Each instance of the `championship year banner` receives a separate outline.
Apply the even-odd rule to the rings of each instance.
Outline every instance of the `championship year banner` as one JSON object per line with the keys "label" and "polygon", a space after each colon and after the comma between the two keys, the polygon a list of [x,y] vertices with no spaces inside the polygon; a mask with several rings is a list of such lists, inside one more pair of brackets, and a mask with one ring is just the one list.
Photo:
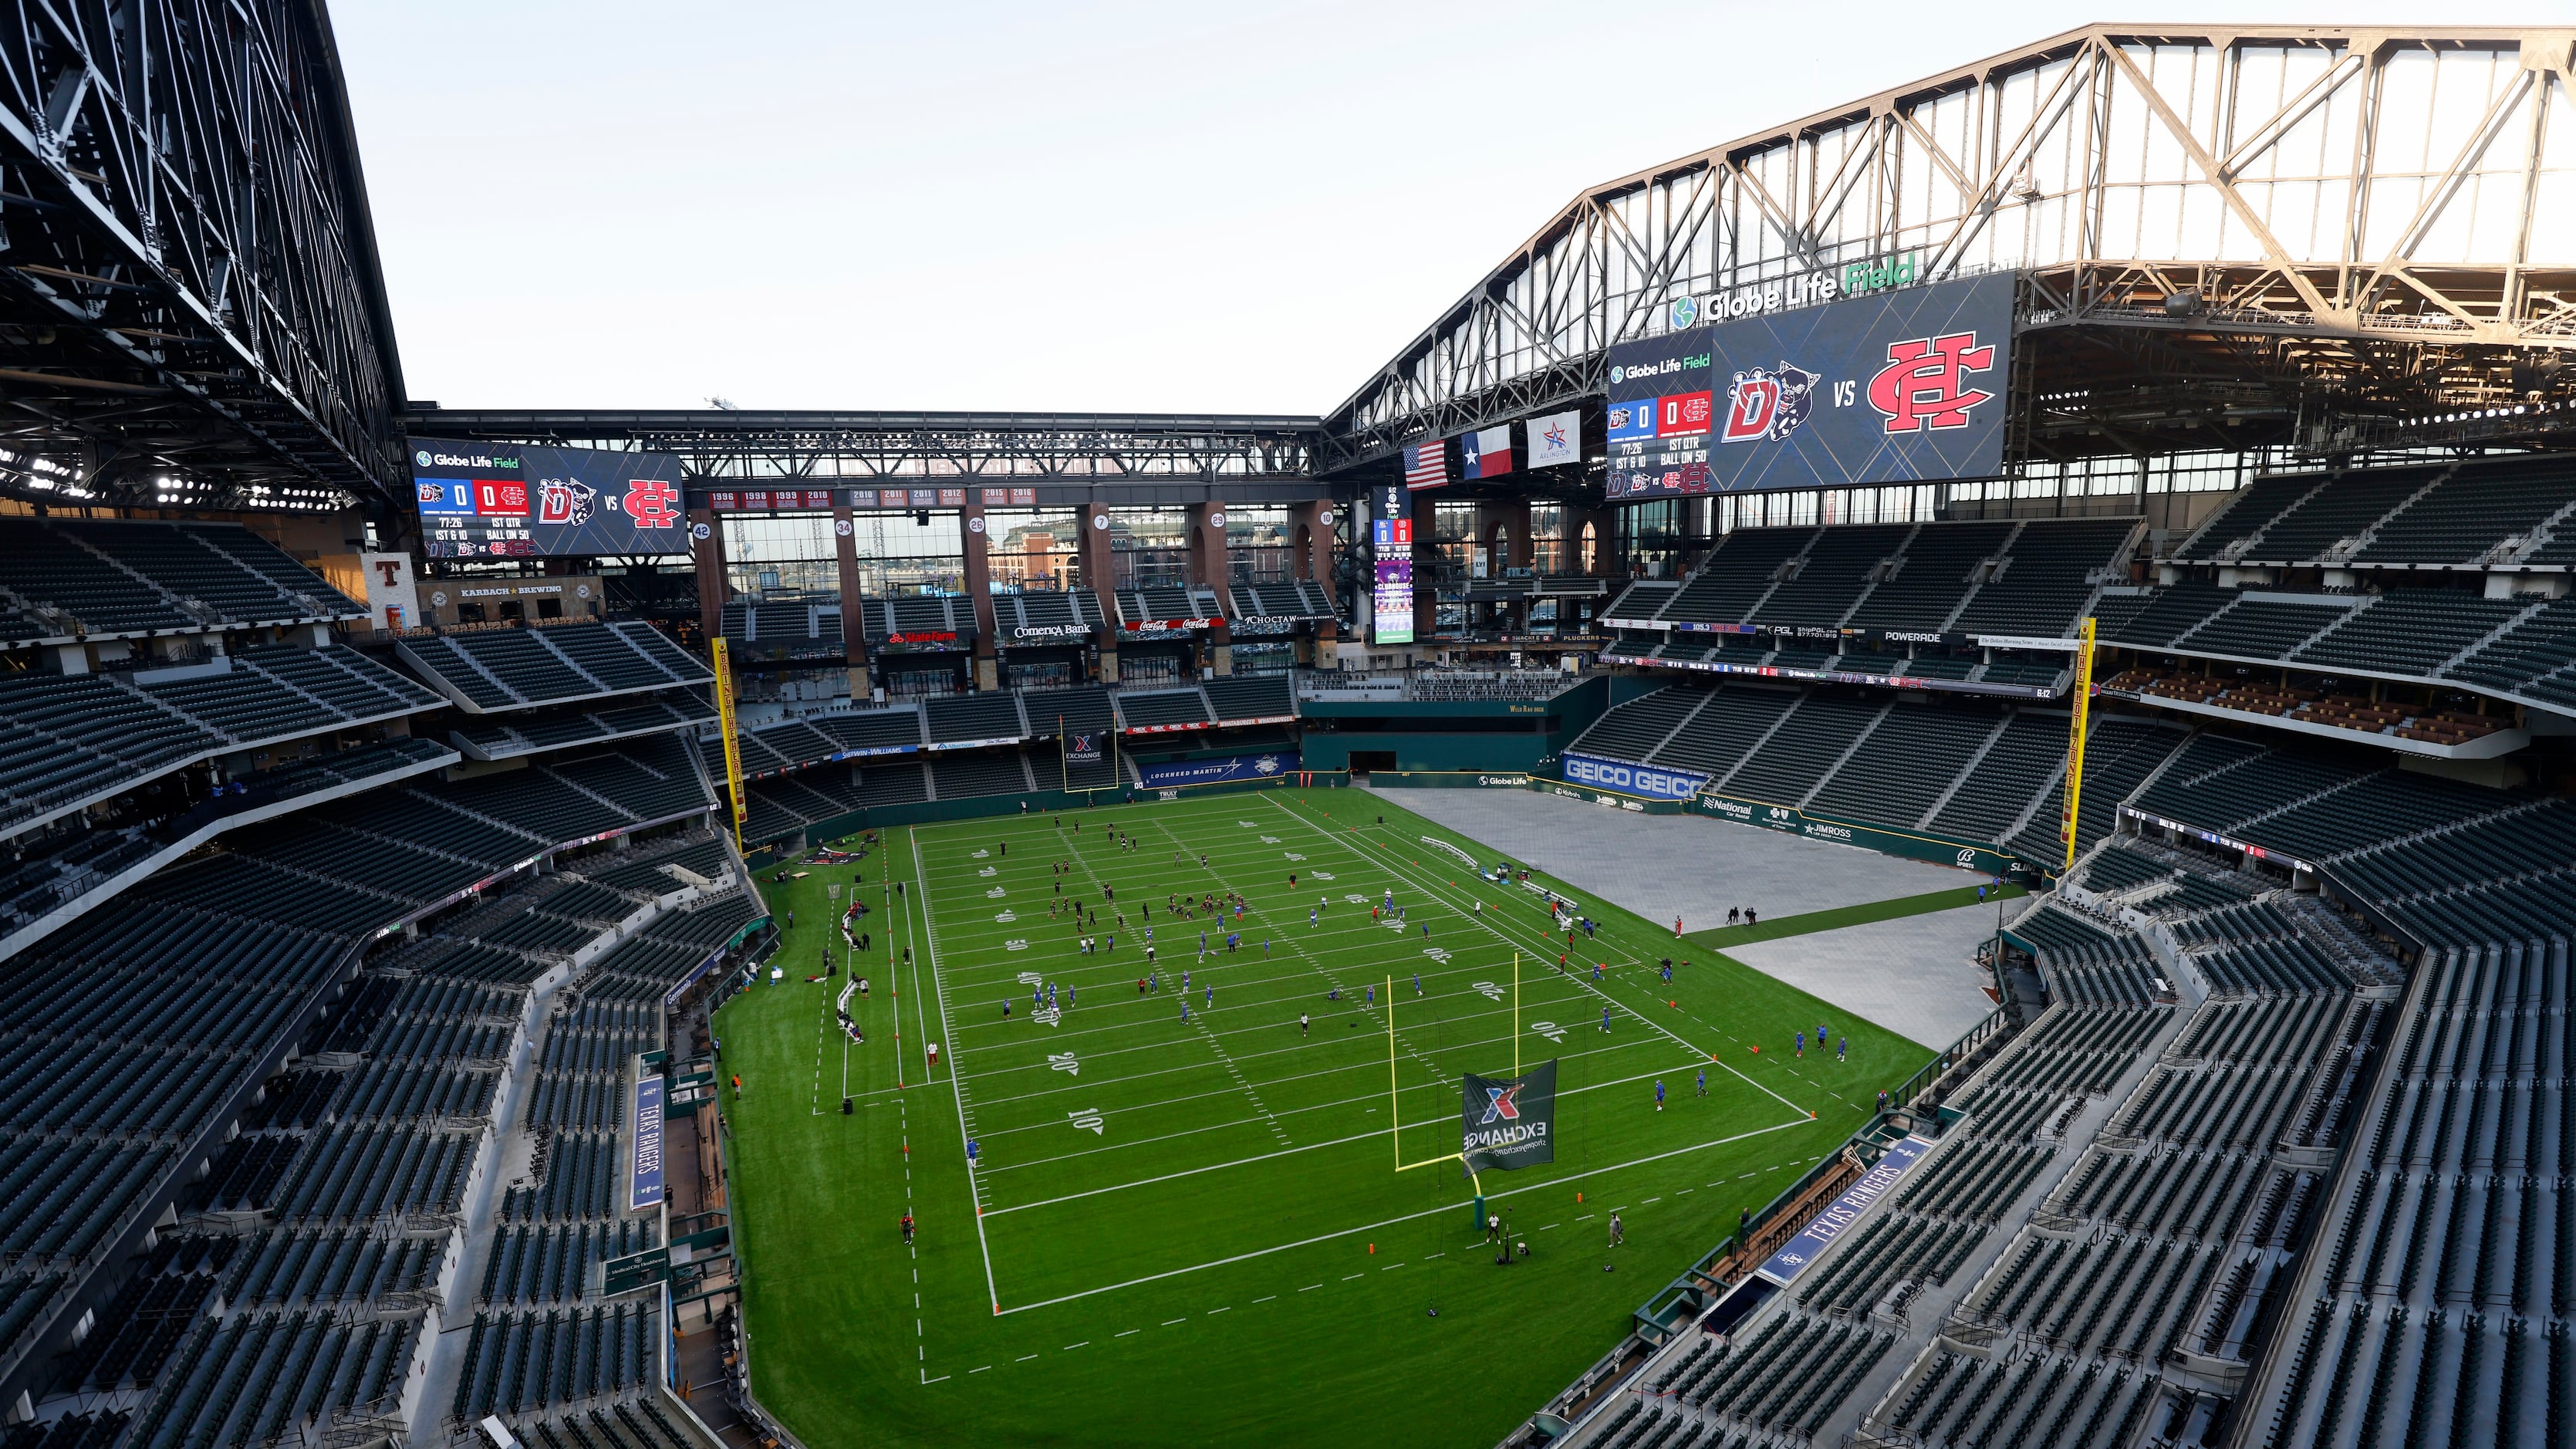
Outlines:
{"label": "championship year banner", "polygon": [[1552,1059],[1517,1077],[1463,1076],[1461,1161],[1467,1175],[1493,1170],[1512,1170],[1553,1162],[1553,1112],[1556,1089],[1557,1060]]}
{"label": "championship year banner", "polygon": [[1744,318],[1614,346],[1607,353],[1608,499],[1615,500],[1726,492],[1993,477],[2001,471],[2015,276],[1999,273]]}
{"label": "championship year banner", "polygon": [[1705,773],[1667,769],[1567,752],[1562,758],[1563,776],[1566,781],[1655,799],[1684,801],[1693,797],[1711,778]]}
{"label": "championship year banner", "polygon": [[1141,782],[1145,788],[1165,788],[1246,780],[1274,779],[1300,769],[1300,753],[1289,751],[1211,759],[1176,761],[1138,766]]}
{"label": "championship year banner", "polygon": [[1784,1288],[1858,1220],[1867,1207],[1898,1185],[1905,1174],[1932,1148],[1932,1142],[1910,1135],[1890,1146],[1879,1162],[1850,1183],[1842,1193],[1755,1271]]}

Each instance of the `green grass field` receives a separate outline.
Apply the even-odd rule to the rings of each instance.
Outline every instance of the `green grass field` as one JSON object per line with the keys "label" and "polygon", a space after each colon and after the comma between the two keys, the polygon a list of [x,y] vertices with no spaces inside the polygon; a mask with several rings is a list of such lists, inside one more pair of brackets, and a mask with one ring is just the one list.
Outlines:
{"label": "green grass field", "polygon": [[[1617,1341],[1632,1310],[1863,1122],[1876,1094],[1920,1068],[1928,1051],[1551,880],[1602,924],[1560,970],[1544,904],[1525,889],[1479,882],[1458,851],[1490,865],[1501,854],[1359,791],[1279,790],[891,830],[868,860],[762,886],[788,932],[773,963],[788,973],[729,1002],[714,1027],[746,1095],[726,1104],[755,1391],[807,1444],[1491,1444]],[[1457,1151],[1461,1071],[1508,1075],[1519,1062],[1561,1061],[1554,1165],[1483,1178],[1488,1198],[1534,1253],[1505,1269],[1470,1226],[1469,1189],[1455,1160],[1395,1171]],[[827,944],[841,960],[831,886],[870,903],[863,1046],[846,1045],[831,1016],[842,980],[808,984]],[[1169,914],[1166,896],[1233,892],[1249,904],[1239,925]],[[1079,955],[1071,902],[1092,910],[1115,951]],[[1849,1061],[1789,1045],[1822,1022],[1849,1039]],[[1060,1012],[1032,1019],[1030,980],[1056,982]],[[1162,989],[1138,993],[1150,923]],[[1390,888],[1406,920],[1371,922]],[[1389,1008],[1400,1139],[1391,1133]],[[1610,1213],[1623,1216],[1626,1246],[1605,1245]],[[920,1228],[908,1249],[897,1226],[908,1207]]]}

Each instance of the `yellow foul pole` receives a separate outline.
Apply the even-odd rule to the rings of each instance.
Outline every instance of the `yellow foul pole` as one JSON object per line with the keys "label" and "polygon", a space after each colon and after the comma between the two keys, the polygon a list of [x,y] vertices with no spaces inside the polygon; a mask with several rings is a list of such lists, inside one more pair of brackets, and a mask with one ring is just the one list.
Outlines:
{"label": "yellow foul pole", "polygon": [[2061,830],[2064,852],[2062,870],[2071,870],[2078,852],[2078,826],[2096,632],[2096,619],[2087,616],[2081,623],[2072,694],[2072,708],[2065,783],[2063,793],[2064,809]]}
{"label": "yellow foul pole", "polygon": [[733,686],[730,673],[726,638],[720,634],[711,640],[715,690],[725,767],[730,796],[732,824],[737,852],[742,848],[742,828],[748,814],[741,770]]}

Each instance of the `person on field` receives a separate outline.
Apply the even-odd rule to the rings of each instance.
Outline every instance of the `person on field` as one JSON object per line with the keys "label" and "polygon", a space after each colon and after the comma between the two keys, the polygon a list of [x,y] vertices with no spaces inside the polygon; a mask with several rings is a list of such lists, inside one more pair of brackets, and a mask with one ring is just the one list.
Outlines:
{"label": "person on field", "polygon": [[1624,1225],[1619,1215],[1614,1212],[1609,1220],[1609,1246],[1614,1247],[1624,1245]]}

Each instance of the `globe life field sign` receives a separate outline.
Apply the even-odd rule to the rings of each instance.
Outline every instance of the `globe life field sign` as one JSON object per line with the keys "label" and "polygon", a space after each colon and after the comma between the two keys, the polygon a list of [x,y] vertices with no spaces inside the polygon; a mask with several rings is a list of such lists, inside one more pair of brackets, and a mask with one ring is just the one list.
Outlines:
{"label": "globe life field sign", "polygon": [[1608,497],[1615,500],[1746,490],[1788,489],[1992,477],[2000,472],[2015,277],[1995,274],[1755,315],[1614,346],[1607,356]]}
{"label": "globe life field sign", "polygon": [[485,558],[585,555],[669,555],[689,552],[680,459],[668,454],[522,446],[484,441],[411,438],[408,449],[426,557]]}

